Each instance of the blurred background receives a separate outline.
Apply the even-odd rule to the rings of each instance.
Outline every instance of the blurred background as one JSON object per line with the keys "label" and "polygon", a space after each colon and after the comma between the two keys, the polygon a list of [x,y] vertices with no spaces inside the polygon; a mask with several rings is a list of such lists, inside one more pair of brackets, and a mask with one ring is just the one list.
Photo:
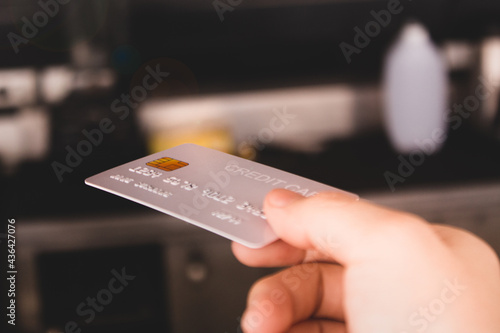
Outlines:
{"label": "blurred background", "polygon": [[[85,178],[128,161],[189,141],[247,158],[356,193],[369,200],[422,215],[430,221],[461,226],[485,238],[500,254],[500,2],[492,0],[431,0],[423,1],[331,0],[204,0],[1,0],[0,5],[0,200],[2,253],[6,253],[7,219],[16,218],[17,307],[16,326],[7,330],[21,332],[205,332],[238,332],[247,291],[254,281],[274,270],[247,268],[235,261],[227,240],[155,211],[84,185]],[[8,304],[2,290],[2,310]]]}

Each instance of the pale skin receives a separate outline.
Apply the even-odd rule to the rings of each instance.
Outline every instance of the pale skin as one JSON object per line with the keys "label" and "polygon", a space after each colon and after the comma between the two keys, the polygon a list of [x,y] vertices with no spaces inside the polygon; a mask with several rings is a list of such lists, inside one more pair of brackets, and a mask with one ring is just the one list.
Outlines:
{"label": "pale skin", "polygon": [[233,242],[233,253],[243,263],[250,266],[292,266],[255,283],[249,293],[246,309],[241,321],[244,332],[257,332],[276,333],[280,332],[385,333],[468,333],[473,332],[500,333],[500,263],[494,251],[481,239],[463,230],[447,226],[432,224],[416,216],[383,207],[340,193],[321,193],[309,199],[285,190],[274,190],[265,199],[264,208],[268,221],[280,240],[260,249],[251,249]]}

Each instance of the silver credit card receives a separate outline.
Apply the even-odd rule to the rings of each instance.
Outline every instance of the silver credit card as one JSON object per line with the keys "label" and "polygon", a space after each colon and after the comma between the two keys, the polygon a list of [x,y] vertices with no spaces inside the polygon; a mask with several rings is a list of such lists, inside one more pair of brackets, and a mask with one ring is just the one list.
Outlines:
{"label": "silver credit card", "polygon": [[142,204],[190,223],[252,248],[260,248],[278,239],[268,224],[262,208],[264,198],[268,192],[274,188],[285,188],[307,197],[312,196],[321,191],[343,191],[296,175],[215,150],[192,144],[183,144],[139,159],[111,169],[86,179],[86,184]]}

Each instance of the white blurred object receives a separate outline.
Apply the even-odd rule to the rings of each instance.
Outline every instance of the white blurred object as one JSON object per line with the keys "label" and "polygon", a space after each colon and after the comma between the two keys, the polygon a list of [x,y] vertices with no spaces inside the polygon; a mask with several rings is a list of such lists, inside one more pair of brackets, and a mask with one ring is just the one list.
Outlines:
{"label": "white blurred object", "polygon": [[[172,100],[155,100],[144,102],[138,111],[139,122],[144,132],[151,136],[158,132],[176,133],[180,128],[206,128],[214,124],[230,129],[236,147],[245,142],[251,142],[265,136],[267,140],[259,141],[258,145],[272,145],[304,152],[319,151],[325,141],[338,138],[345,138],[362,129],[375,127],[379,124],[378,113],[373,107],[378,104],[378,94],[375,88],[371,87],[355,90],[349,86],[339,85],[325,85],[325,86],[290,88],[262,91],[183,98]],[[286,115],[283,121],[275,122],[278,115]]]}
{"label": "white blurred object", "polygon": [[37,74],[35,70],[30,68],[23,69],[1,70],[0,73],[0,108],[9,108],[20,107],[35,104],[37,97]]}
{"label": "white blurred object", "polygon": [[54,104],[62,101],[72,92],[76,90],[80,90],[96,88],[103,89],[110,89],[116,81],[116,77],[112,70],[107,68],[85,69],[76,70],[68,66],[57,66],[53,67],[49,67],[42,71],[40,75],[40,90],[43,101],[50,104]]}
{"label": "white blurred object", "polygon": [[[426,29],[421,24],[412,23],[405,26],[401,34],[388,53],[384,70],[385,80],[385,121],[389,136],[394,147],[398,152],[407,154],[420,148],[419,142],[432,140],[436,137],[446,133],[446,116],[448,92],[447,90],[448,82],[447,78],[446,65],[440,52],[432,42]],[[443,143],[438,140],[426,153],[430,154],[440,149]]]}
{"label": "white blurred object", "polygon": [[500,89],[500,37],[497,36],[491,37],[484,40],[481,46],[481,75],[484,79],[482,83],[485,85],[485,89],[491,93],[483,102],[483,111],[481,117],[481,122],[486,126],[490,126],[494,121],[498,108]]}
{"label": "white blurred object", "polygon": [[28,108],[22,110],[14,116],[8,116],[0,117],[0,159],[2,163],[8,170],[12,170],[21,162],[25,160],[38,160],[43,158],[48,151],[49,147],[50,133],[49,128],[49,117],[45,110],[38,108]]}
{"label": "white blurred object", "polygon": [[42,96],[47,103],[56,103],[61,101],[69,95],[72,90],[74,85],[75,77],[74,71],[70,68],[66,66],[58,66],[56,67],[50,67],[44,70],[40,75],[41,86],[40,88]]}

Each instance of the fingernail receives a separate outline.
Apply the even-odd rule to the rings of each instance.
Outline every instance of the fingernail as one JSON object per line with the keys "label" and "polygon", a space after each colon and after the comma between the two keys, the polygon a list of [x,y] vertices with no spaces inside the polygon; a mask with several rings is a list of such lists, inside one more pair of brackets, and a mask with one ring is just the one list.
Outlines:
{"label": "fingernail", "polygon": [[328,198],[331,207],[342,207],[358,201],[360,200],[360,197],[354,193],[348,192],[342,190],[339,190],[335,191],[323,192],[319,194],[317,194],[323,196],[323,198]]}
{"label": "fingernail", "polygon": [[354,193],[341,190],[338,192],[337,192],[339,196],[339,199],[347,201],[359,201],[360,199],[359,195],[355,194]]}
{"label": "fingernail", "polygon": [[[277,208],[283,208],[295,201],[306,198],[298,193],[283,189],[273,189],[268,195],[266,199],[268,204]],[[324,192],[323,193],[328,193],[335,202],[339,205],[361,200],[359,196],[353,193],[341,190],[336,190],[338,191]]]}
{"label": "fingernail", "polygon": [[273,206],[278,208],[282,208],[301,198],[305,198],[303,196],[294,192],[288,190],[282,189],[275,189],[268,194],[268,196],[267,200],[269,204]]}

